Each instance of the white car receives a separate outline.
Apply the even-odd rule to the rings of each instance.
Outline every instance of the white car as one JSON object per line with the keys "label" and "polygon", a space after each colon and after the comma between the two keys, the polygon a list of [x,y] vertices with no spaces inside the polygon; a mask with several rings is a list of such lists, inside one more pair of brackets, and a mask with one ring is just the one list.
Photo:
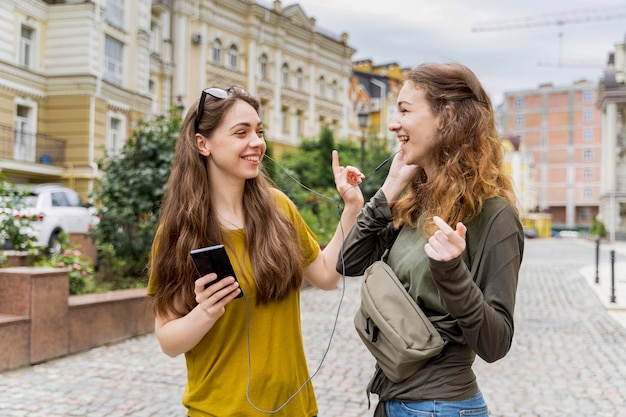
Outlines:
{"label": "white car", "polygon": [[57,184],[38,184],[40,185],[20,187],[27,194],[23,201],[24,205],[24,212],[33,215],[38,216],[39,220],[31,222],[36,236],[35,246],[44,248],[49,252],[56,252],[60,250],[59,234],[64,231],[67,235],[74,234],[85,234],[99,222],[94,209],[90,204],[83,202],[77,192],[67,187]]}

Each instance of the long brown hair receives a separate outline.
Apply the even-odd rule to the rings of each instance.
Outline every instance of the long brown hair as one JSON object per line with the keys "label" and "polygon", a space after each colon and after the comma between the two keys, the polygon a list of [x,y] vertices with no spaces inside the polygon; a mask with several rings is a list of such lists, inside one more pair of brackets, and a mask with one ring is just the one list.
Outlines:
{"label": "long brown hair", "polygon": [[453,226],[460,221],[467,223],[479,214],[485,199],[496,196],[502,196],[515,208],[516,202],[511,179],[503,170],[503,146],[495,125],[495,118],[491,102],[475,74],[467,67],[459,63],[426,63],[412,70],[406,81],[423,92],[434,115],[443,122],[430,152],[430,160],[434,162],[431,177],[420,167],[405,196],[394,205],[393,210],[396,225],[407,224],[412,227],[424,223],[424,236],[429,236],[437,229],[432,220],[433,215],[439,216]]}
{"label": "long brown hair", "polygon": [[[191,249],[223,243],[220,224],[211,204],[209,189],[208,159],[198,152],[195,136],[194,121],[197,113],[198,99],[185,117],[175,150],[174,159],[166,190],[160,215],[158,232],[154,244],[149,268],[152,282],[156,289],[153,299],[154,312],[160,315],[173,314],[183,316],[196,306],[194,285],[197,275],[189,254]],[[276,209],[275,195],[262,169],[260,176],[246,180],[243,195],[244,204],[246,244],[253,270],[254,280],[257,287],[257,303],[266,303],[284,298],[292,289],[299,288],[303,278],[302,256],[295,227],[283,213]],[[259,102],[241,88],[231,87],[226,98],[220,99],[207,95],[198,132],[210,139],[226,114],[238,100],[243,100],[259,112]]]}

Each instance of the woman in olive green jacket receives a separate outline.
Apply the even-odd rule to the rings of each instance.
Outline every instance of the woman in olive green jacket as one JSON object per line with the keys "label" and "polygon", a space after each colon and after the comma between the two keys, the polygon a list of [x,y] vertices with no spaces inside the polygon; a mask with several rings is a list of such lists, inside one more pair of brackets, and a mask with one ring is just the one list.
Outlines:
{"label": "woman in olive green jacket", "polygon": [[[367,391],[378,394],[380,400],[374,415],[411,416],[419,415],[440,416],[460,415],[464,410],[474,416],[489,416],[472,367],[476,354],[489,363],[505,357],[511,346],[514,330],[513,319],[518,276],[523,253],[524,237],[515,204],[512,182],[503,169],[503,148],[495,126],[494,114],[490,100],[473,72],[460,63],[422,65],[410,72],[397,100],[397,113],[389,125],[400,141],[400,151],[395,157],[382,187],[361,212],[346,239],[343,260],[339,260],[337,269],[348,275],[360,275],[393,242],[387,261],[409,293],[428,316],[447,343],[443,352],[429,361],[427,365],[402,382],[393,383],[378,366]],[[486,232],[484,248],[477,254],[480,239]],[[474,277],[469,271],[475,263],[478,269]]]}

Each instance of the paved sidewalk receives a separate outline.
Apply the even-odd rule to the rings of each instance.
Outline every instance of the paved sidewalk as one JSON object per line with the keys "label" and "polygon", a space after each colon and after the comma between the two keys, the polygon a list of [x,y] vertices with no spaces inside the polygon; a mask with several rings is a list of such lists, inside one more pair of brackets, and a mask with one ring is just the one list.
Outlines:
{"label": "paved sidewalk", "polygon": [[[520,277],[515,315],[515,335],[511,350],[505,358],[489,365],[478,358],[474,366],[480,386],[489,406],[491,417],[625,417],[626,411],[626,321],[612,315],[613,308],[606,303],[608,293],[604,294],[582,273],[592,266],[595,273],[595,243],[580,239],[527,239]],[[608,252],[611,248],[603,243],[600,255],[600,272],[604,274],[609,258]],[[624,262],[624,245],[615,248],[618,261]],[[618,287],[618,300],[626,297],[626,287]],[[608,276],[600,275],[600,282],[606,282]]]}
{"label": "paved sidewalk", "polygon": [[[596,242],[582,240],[581,243],[593,249],[593,264],[584,266],[579,271],[594,292],[602,305],[606,308],[609,315],[626,327],[626,262],[624,258],[626,255],[626,242],[608,243],[601,242],[599,256],[596,260]],[[613,262],[611,259],[611,251],[615,252]]]}
{"label": "paved sidewalk", "polygon": [[[526,241],[526,250],[520,277],[515,315],[515,335],[511,352],[504,358],[490,365],[478,358],[474,367],[480,386],[489,406],[491,417],[624,417],[626,413],[626,322],[618,318],[626,301],[626,287],[622,279],[626,274],[626,245],[616,247],[617,303],[610,303],[604,286],[610,277],[609,245],[601,245],[599,285],[593,282],[595,271],[595,251],[593,242],[580,239],[533,239]],[[180,402],[186,379],[184,357],[170,358],[161,353],[154,335],[150,334],[33,366],[0,373],[0,417],[183,417],[185,412]],[[372,417],[376,397],[372,396],[372,409],[368,410],[364,389],[373,370],[374,362],[353,329],[352,319],[359,302],[359,280],[347,278],[345,295],[341,289],[325,292],[311,287],[302,292],[302,326],[311,374],[315,373],[323,357],[323,365],[313,380],[317,395],[320,417]],[[324,358],[342,294],[343,299],[330,349]]]}

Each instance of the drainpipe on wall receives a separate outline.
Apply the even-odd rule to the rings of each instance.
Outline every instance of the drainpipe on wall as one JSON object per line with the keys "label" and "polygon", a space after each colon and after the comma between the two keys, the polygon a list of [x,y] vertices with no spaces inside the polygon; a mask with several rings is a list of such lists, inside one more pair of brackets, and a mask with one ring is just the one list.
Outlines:
{"label": "drainpipe on wall", "polygon": [[[88,158],[88,164],[92,171],[93,178],[98,177],[98,167],[95,161],[95,130],[96,108],[96,98],[99,98],[101,94],[102,80],[102,71],[98,70],[96,73],[96,87],[95,94],[90,96],[89,111],[89,135]],[[94,4],[94,31],[97,32],[97,28],[101,25],[100,14],[101,7],[101,2],[97,1]],[[88,192],[93,191],[94,180],[93,179],[89,181]],[[94,37],[92,37],[93,42]]]}

